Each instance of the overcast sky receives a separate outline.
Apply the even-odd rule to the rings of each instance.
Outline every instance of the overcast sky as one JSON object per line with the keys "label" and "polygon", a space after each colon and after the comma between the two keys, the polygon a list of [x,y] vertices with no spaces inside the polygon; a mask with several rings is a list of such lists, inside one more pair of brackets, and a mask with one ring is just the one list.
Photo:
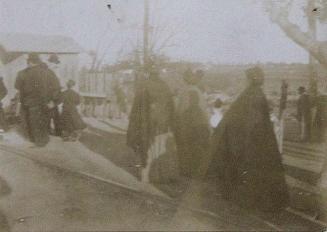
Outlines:
{"label": "overcast sky", "polygon": [[[150,0],[151,6],[151,23],[154,27],[154,32],[161,31],[161,38],[165,39],[170,33],[176,32],[163,52],[175,59],[185,59],[195,61],[210,61],[216,63],[242,63],[269,62],[307,62],[308,56],[306,52],[284,35],[278,26],[271,23],[268,16],[263,10],[261,5],[252,0]],[[121,58],[142,41],[142,32],[143,0],[137,0],[6,0],[0,0],[0,32],[20,32],[44,34],[60,34],[72,37],[86,50],[98,50],[101,55],[105,51],[105,61],[112,62]],[[305,27],[305,19],[299,10],[293,14],[293,20]],[[303,0],[295,0],[299,9]],[[112,10],[107,9],[107,4],[111,4]],[[159,46],[163,41],[156,40]]]}

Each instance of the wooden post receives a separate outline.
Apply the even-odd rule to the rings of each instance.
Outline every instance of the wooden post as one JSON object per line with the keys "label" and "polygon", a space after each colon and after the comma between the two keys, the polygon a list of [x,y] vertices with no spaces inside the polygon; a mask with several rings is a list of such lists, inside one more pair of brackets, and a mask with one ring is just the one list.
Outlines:
{"label": "wooden post", "polygon": [[143,37],[143,63],[145,67],[148,61],[148,59],[149,53],[148,55],[149,49],[148,51],[149,45],[148,47],[149,41],[149,0],[144,0],[144,20]]}
{"label": "wooden post", "polygon": [[[317,28],[316,11],[314,10],[316,7],[316,0],[309,0],[308,3],[307,7],[308,27],[308,32],[310,36],[314,39],[316,39],[317,35]],[[316,61],[314,57],[310,55],[309,58],[309,93],[314,99],[317,95],[317,90],[318,86],[317,81],[317,73],[315,69],[315,67]]]}

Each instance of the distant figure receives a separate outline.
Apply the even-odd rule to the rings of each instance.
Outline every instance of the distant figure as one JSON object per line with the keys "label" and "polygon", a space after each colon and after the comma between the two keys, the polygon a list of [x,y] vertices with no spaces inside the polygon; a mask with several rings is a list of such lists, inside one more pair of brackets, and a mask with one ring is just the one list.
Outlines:
{"label": "distant figure", "polygon": [[185,85],[177,100],[176,121],[176,136],[177,148],[180,170],[181,175],[188,177],[192,177],[197,174],[197,170],[201,161],[208,153],[210,130],[209,121],[208,119],[206,99],[204,98],[203,93],[198,86],[200,81],[201,81],[202,75],[196,75],[190,70],[186,70],[183,77]]}
{"label": "distant figure", "polygon": [[284,112],[286,109],[287,105],[288,89],[288,82],[287,84],[286,80],[282,80],[281,91],[280,103],[279,108],[279,119],[282,120]]}
{"label": "distant figure", "polygon": [[311,135],[311,125],[312,121],[311,112],[311,106],[310,97],[307,93],[305,87],[302,86],[298,88],[298,90],[299,96],[297,104],[297,119],[300,124],[301,137],[301,141],[306,142],[310,141]]}
{"label": "distant figure", "polygon": [[216,172],[218,189],[222,194],[224,198],[234,202],[245,208],[254,210],[271,211],[280,210],[288,205],[289,197],[287,187],[285,180],[281,157],[271,121],[270,120],[268,103],[261,87],[264,81],[264,74],[261,68],[256,67],[245,70],[249,85],[231,106],[214,132],[212,142],[212,158],[202,165],[209,167],[209,172]]}
{"label": "distant figure", "polygon": [[202,93],[205,93],[205,89],[206,90],[202,80],[203,80],[203,78],[205,75],[204,71],[200,69],[198,70],[196,70],[194,75],[197,81],[197,85],[199,89],[200,89]]}
{"label": "distant figure", "polygon": [[188,108],[181,114],[181,119],[180,124],[182,144],[183,148],[182,153],[178,153],[180,169],[180,173],[184,176],[188,177],[197,178],[198,169],[200,165],[202,159],[208,155],[209,147],[210,130],[209,127],[206,113],[202,111],[200,107],[199,100],[199,94],[195,91],[189,91],[189,97],[190,99]]}
{"label": "distant figure", "polygon": [[6,96],[8,92],[6,87],[3,81],[3,77],[0,77],[0,132],[3,132],[8,130],[8,125],[5,116],[4,110],[1,102]]}
{"label": "distant figure", "polygon": [[223,116],[222,109],[223,102],[218,98],[214,103],[213,108],[213,113],[210,119],[210,124],[213,129],[217,127],[222,119]]}
{"label": "distant figure", "polygon": [[120,84],[118,84],[114,87],[114,91],[116,99],[118,115],[117,115],[119,119],[123,116],[121,115],[124,114],[127,112],[126,100],[126,96]]}
{"label": "distant figure", "polygon": [[282,119],[281,119],[275,114],[274,109],[274,103],[275,102],[271,101],[267,104],[269,104],[270,115],[270,119],[273,124],[273,127],[275,135],[277,140],[279,151],[281,153],[282,153],[283,139],[283,128]]}
{"label": "distant figure", "polygon": [[63,112],[62,110],[61,119],[63,131],[62,134],[64,141],[76,141],[78,138],[80,130],[85,129],[86,125],[79,114],[77,107],[80,103],[80,98],[79,94],[72,89],[75,85],[75,81],[71,80],[70,79],[67,83],[67,90],[65,90],[62,94]]}
{"label": "distant figure", "polygon": [[[60,82],[54,71],[50,68],[53,68],[57,66],[60,62],[56,54],[51,54],[48,60],[49,64],[48,71],[48,75],[46,76],[48,89],[47,92],[49,96],[50,101],[48,105],[48,123],[47,121],[49,133],[57,136],[61,136],[60,117],[58,106],[60,99],[61,89]],[[54,128],[50,127],[53,121]],[[43,65],[47,66],[46,64]]]}
{"label": "distant figure", "polygon": [[327,95],[319,95],[317,98],[317,110],[314,122],[315,134],[315,135],[317,142],[327,142]]}
{"label": "distant figure", "polygon": [[[127,143],[135,152],[140,157],[142,166],[141,178],[143,182],[163,182],[172,180],[176,178],[178,170],[173,147],[172,144],[175,144],[174,131],[174,104],[171,91],[168,86],[160,77],[157,68],[154,64],[150,64],[146,67],[144,79],[140,77],[137,83],[136,92],[129,120],[129,123],[127,135]],[[171,170],[168,172],[162,172],[159,170]],[[166,160],[168,162],[161,162],[158,164],[159,159],[160,161]],[[152,166],[155,162],[157,164]],[[165,165],[169,166],[167,169]],[[165,175],[160,174],[165,173]]]}
{"label": "distant figure", "polygon": [[50,73],[49,69],[44,65],[39,57],[37,53],[29,53],[27,61],[28,67],[18,73],[15,84],[15,88],[19,91],[20,95],[21,107],[26,130],[27,130],[30,139],[36,145],[41,147],[46,145],[49,141],[47,119],[48,104],[50,103],[46,78]]}

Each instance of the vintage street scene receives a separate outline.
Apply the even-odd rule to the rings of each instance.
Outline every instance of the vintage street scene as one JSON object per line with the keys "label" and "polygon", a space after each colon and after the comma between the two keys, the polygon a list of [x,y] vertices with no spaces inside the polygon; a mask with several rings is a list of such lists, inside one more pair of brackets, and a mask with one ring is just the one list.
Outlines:
{"label": "vintage street scene", "polygon": [[0,0],[0,232],[93,231],[327,231],[327,0],[38,0]]}

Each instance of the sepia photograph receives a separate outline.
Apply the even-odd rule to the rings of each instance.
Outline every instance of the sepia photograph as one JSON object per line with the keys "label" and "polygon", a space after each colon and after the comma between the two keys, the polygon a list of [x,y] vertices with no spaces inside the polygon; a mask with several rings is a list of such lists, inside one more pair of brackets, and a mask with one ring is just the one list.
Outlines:
{"label": "sepia photograph", "polygon": [[290,232],[327,231],[327,0],[0,0],[0,232],[95,232],[118,231],[286,231]]}

